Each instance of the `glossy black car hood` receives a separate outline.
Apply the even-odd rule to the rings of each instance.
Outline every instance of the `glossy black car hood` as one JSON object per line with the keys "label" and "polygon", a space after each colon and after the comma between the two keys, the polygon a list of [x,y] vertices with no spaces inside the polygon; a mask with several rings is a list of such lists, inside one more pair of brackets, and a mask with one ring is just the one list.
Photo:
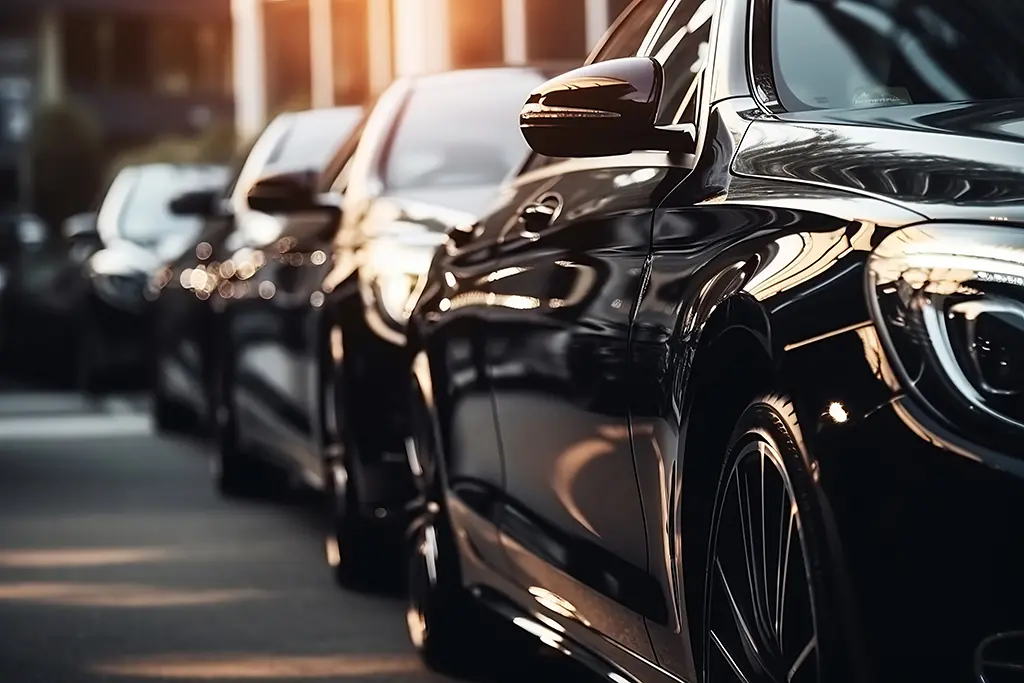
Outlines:
{"label": "glossy black car hood", "polygon": [[407,189],[394,194],[389,198],[397,203],[411,206],[416,204],[433,206],[454,211],[461,212],[474,218],[483,214],[497,198],[498,188],[492,184],[481,185]]}
{"label": "glossy black car hood", "polygon": [[899,106],[856,110],[787,114],[784,121],[755,121],[747,131],[733,164],[736,174],[823,184],[881,196],[933,219],[968,219],[1024,221],[1024,101]]}

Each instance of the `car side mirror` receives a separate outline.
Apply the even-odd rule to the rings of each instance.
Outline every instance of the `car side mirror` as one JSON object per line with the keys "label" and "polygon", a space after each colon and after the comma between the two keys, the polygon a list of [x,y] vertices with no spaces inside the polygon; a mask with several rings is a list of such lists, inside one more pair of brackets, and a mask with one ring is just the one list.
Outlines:
{"label": "car side mirror", "polygon": [[520,129],[529,146],[540,154],[551,157],[591,157],[621,155],[640,150],[676,151],[683,147],[693,148],[693,138],[688,132],[662,129],[655,126],[664,82],[663,66],[650,57],[631,57],[598,62],[581,67],[549,80],[531,93],[520,114]]}
{"label": "car side mirror", "polygon": [[168,206],[171,213],[178,216],[208,217],[213,215],[217,206],[221,190],[212,188],[185,192],[171,199]]}
{"label": "car side mirror", "polygon": [[261,178],[252,186],[248,193],[248,203],[251,210],[270,214],[295,213],[325,208],[320,201],[316,191],[319,174],[311,171],[301,171],[275,174]]}
{"label": "car side mirror", "polygon": [[99,235],[97,225],[97,214],[93,212],[87,212],[74,215],[69,217],[62,223],[61,232],[64,239],[68,241],[86,241],[99,239]]}

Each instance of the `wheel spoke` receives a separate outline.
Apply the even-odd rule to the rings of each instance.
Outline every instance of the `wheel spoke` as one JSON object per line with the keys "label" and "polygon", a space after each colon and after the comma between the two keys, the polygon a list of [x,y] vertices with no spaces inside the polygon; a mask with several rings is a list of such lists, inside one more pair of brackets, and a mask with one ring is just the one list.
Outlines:
{"label": "wheel spoke", "polygon": [[778,568],[776,579],[777,586],[776,595],[776,610],[775,633],[781,650],[783,642],[783,623],[790,551],[796,510],[794,505],[789,501],[788,495],[783,495],[782,510],[780,516],[780,542]]}
{"label": "wheel spoke", "polygon": [[806,583],[803,530],[796,500],[787,471],[771,443],[760,439],[750,442],[738,456],[726,480],[716,515],[713,562],[709,574],[708,615],[705,650],[714,666],[706,669],[709,682],[719,683],[718,678],[749,683],[791,683],[818,679],[818,647],[813,600],[805,606],[811,586]]}
{"label": "wheel spoke", "polygon": [[767,602],[758,575],[764,573],[763,569],[759,571],[757,564],[766,564],[763,560],[759,562],[757,555],[757,545],[763,545],[756,542],[750,499],[750,489],[749,482],[744,472],[738,471],[737,482],[739,503],[740,523],[744,546],[744,552],[747,562],[747,572],[754,623],[761,637],[763,643],[771,642],[769,623],[766,618],[765,611]]}
{"label": "wheel spoke", "polygon": [[760,669],[765,670],[763,658],[753,634],[746,620],[730,586],[720,562],[716,559],[716,567],[719,579],[726,595],[736,628],[742,642],[743,647],[748,659],[756,664]]}
{"label": "wheel spoke", "polygon": [[713,643],[717,648],[729,666],[742,683],[751,683],[750,679],[746,675],[739,666],[734,657],[730,654],[714,631],[710,631],[710,637]]}
{"label": "wheel spoke", "polygon": [[769,594],[768,569],[769,560],[767,550],[766,517],[766,492],[765,488],[766,470],[766,457],[763,444],[759,444],[759,453],[760,482],[761,486],[760,495],[760,514],[762,562],[763,610],[763,620],[767,635],[772,633],[770,626],[772,622],[771,611],[771,598]]}
{"label": "wheel spoke", "polygon": [[787,675],[787,683],[793,680],[794,677],[803,665],[809,658],[811,654],[815,649],[817,645],[816,640],[816,636],[813,636],[798,656],[793,664],[790,668]]}

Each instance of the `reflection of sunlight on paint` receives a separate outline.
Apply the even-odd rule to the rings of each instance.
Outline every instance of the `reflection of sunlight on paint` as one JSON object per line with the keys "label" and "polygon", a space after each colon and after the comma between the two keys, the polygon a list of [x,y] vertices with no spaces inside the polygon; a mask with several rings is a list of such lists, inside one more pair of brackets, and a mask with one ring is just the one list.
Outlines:
{"label": "reflection of sunlight on paint", "polygon": [[93,672],[103,675],[169,679],[208,680],[228,679],[233,680],[262,680],[271,679],[294,680],[308,678],[368,678],[418,673],[423,670],[417,656],[404,654],[355,655],[265,655],[261,654],[208,656],[189,654],[126,659],[100,664],[92,668]]}
{"label": "reflection of sunlight on paint", "polygon": [[614,446],[604,439],[589,439],[577,442],[558,455],[555,462],[552,484],[555,495],[569,514],[582,526],[595,536],[601,536],[592,525],[575,500],[573,488],[579,473],[592,461],[614,452]]}
{"label": "reflection of sunlight on paint", "polygon": [[19,567],[26,568],[103,566],[133,564],[161,561],[174,557],[177,553],[168,548],[88,548],[70,549],[28,550],[12,550],[0,551],[0,567]]}
{"label": "reflection of sunlight on paint", "polygon": [[129,608],[168,607],[180,607],[224,604],[268,597],[268,592],[252,589],[197,589],[183,588],[179,589],[123,584],[105,584],[25,582],[21,583],[0,584],[0,601],[26,602],[59,606]]}

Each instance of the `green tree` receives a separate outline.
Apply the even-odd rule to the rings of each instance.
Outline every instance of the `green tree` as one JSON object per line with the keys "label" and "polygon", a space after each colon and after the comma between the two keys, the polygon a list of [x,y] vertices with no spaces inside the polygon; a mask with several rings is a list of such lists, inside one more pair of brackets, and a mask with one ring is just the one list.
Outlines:
{"label": "green tree", "polygon": [[88,112],[68,102],[41,106],[34,114],[28,149],[30,188],[30,208],[52,229],[56,230],[67,217],[91,209],[103,181],[103,156],[102,137],[98,124]]}

